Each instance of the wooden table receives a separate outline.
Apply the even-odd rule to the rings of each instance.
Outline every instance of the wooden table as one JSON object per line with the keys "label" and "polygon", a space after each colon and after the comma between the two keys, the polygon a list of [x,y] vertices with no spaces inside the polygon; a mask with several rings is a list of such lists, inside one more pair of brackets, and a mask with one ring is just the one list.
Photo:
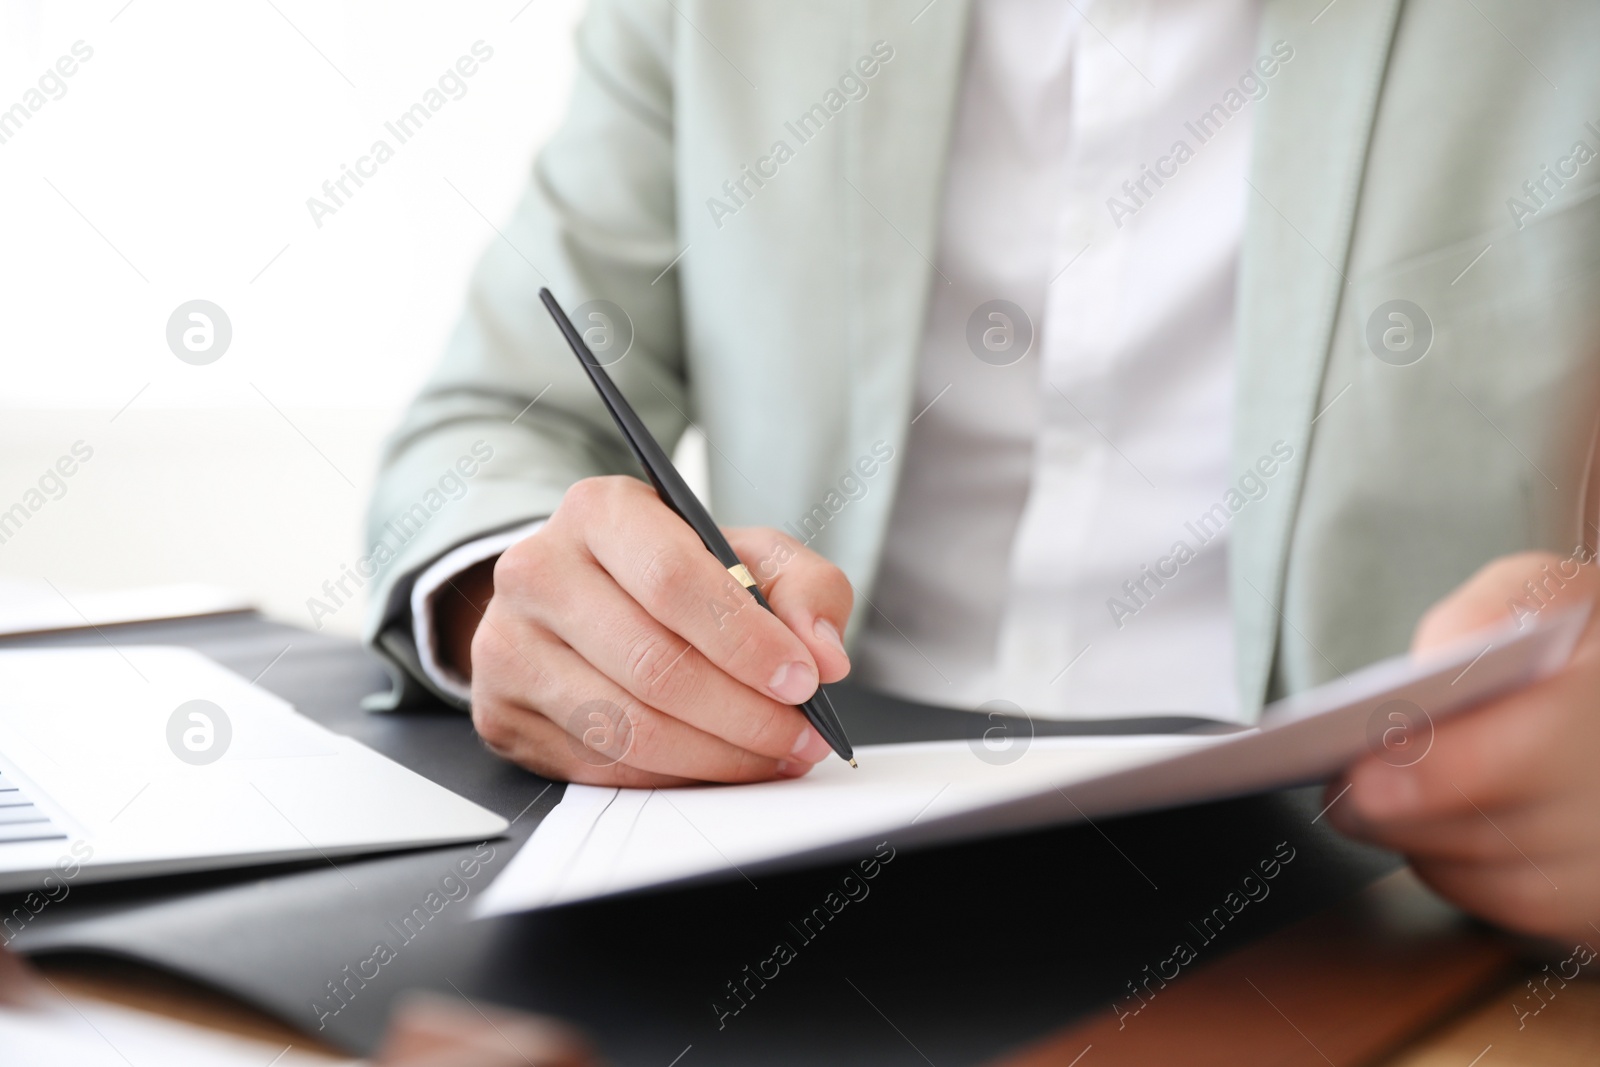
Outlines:
{"label": "wooden table", "polygon": [[[1079,1063],[1083,1067],[1156,1064],[1298,1067],[1561,1067],[1600,1064],[1600,961],[1588,965],[1568,984],[1552,979],[1547,1003],[1535,998],[1524,983],[1548,962],[1567,958],[1571,946],[1553,956],[1475,923],[1434,896],[1404,869],[1338,907],[1312,917],[1200,969],[1159,991],[1137,1015],[1120,1018],[1111,1010],[1076,1023],[1001,1062],[997,1067],[1038,1067]],[[1514,1004],[1526,1011],[1544,1003],[1537,1015],[1520,1018]]]}
{"label": "wooden table", "polygon": [[[1536,1000],[1525,983],[1568,952],[1542,957],[1530,947],[1472,922],[1434,897],[1404,870],[1347,902],[1200,968],[1160,990],[1139,1013],[1119,1020],[1110,1007],[1000,1061],[994,1067],[1111,1067],[1136,1064],[1263,1065],[1278,1067],[1589,1067],[1600,1062],[1600,963],[1589,964],[1572,982],[1549,981],[1544,1001]],[[214,991],[137,965],[94,958],[45,960],[39,969],[65,996],[105,999],[334,1060],[342,1058],[330,1048]],[[1543,1002],[1542,1010],[1519,1019],[1515,1004],[1527,1011]]]}
{"label": "wooden table", "polygon": [[281,1050],[291,1046],[300,1053],[319,1056],[331,1063],[349,1061],[350,1057],[232,998],[206,987],[137,963],[99,957],[84,957],[44,959],[34,965],[56,992],[76,1005],[85,999],[105,1001],[241,1037],[257,1040]]}

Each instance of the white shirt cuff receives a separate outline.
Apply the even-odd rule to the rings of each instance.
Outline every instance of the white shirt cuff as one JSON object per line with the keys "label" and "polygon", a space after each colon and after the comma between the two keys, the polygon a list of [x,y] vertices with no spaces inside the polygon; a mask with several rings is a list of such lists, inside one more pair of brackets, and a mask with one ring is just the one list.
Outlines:
{"label": "white shirt cuff", "polygon": [[470,701],[470,685],[466,678],[441,663],[438,654],[433,612],[435,598],[453,579],[477,564],[497,556],[514,544],[535,533],[545,525],[546,520],[540,519],[524,525],[496,533],[458,546],[436,560],[419,575],[412,587],[410,603],[414,639],[421,667],[428,680],[444,692],[464,703]]}

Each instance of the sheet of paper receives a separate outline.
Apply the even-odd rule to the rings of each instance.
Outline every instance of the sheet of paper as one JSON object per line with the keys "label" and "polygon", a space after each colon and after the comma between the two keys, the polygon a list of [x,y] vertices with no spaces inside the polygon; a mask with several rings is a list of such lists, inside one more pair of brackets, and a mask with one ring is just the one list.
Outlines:
{"label": "sheet of paper", "polygon": [[964,741],[858,747],[859,770],[830,758],[805,778],[748,785],[646,790],[573,786],[478,902],[478,917],[546,907],[657,886],[696,880],[754,878],[769,870],[869,855],[876,843],[912,847],[1250,793],[1323,779],[1369,750],[1411,762],[1424,757],[1438,719],[1552,672],[1565,662],[1588,614],[1586,609],[1545,616],[1524,628],[1484,633],[1418,662],[1405,657],[1383,662],[1269,707],[1259,727],[1228,734],[1041,737],[1004,754]]}
{"label": "sheet of paper", "polygon": [[359,1067],[358,1061],[333,1061],[321,1055],[311,1056],[294,1049],[229,1035],[160,1016],[75,996],[69,1004],[59,998],[36,1009],[0,1007],[0,1059],[10,1067],[253,1067]]}
{"label": "sheet of paper", "polygon": [[[804,778],[737,786],[713,786],[663,790],[621,789],[574,785],[479,902],[479,914],[488,915],[598,896],[721,869],[733,872],[749,864],[879,832],[886,833],[958,811],[969,811],[1215,743],[1216,737],[1037,737],[1017,761],[1006,764],[985,763],[965,741],[857,747],[858,770],[839,760],[827,760]],[[1056,797],[1063,810],[1071,813],[1070,800]]]}
{"label": "sheet of paper", "polygon": [[83,590],[52,586],[45,581],[17,578],[0,578],[0,636],[48,632],[162,619],[183,618],[250,610],[256,606],[240,595],[220,587],[191,583],[118,590]]}

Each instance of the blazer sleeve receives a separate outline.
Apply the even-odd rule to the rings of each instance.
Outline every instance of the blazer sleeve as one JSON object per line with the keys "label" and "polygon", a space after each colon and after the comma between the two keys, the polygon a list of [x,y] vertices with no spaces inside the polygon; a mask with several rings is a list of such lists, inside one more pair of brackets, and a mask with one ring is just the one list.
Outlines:
{"label": "blazer sleeve", "polygon": [[[593,0],[576,34],[577,74],[567,115],[537,159],[512,219],[500,225],[472,275],[464,311],[440,362],[385,444],[367,519],[366,552],[355,568],[368,583],[369,604],[363,636],[396,668],[396,691],[376,706],[394,706],[435,690],[419,665],[410,616],[410,587],[421,570],[459,544],[551,514],[571,484],[588,476],[639,472],[625,444],[537,297],[539,287],[549,286],[583,329],[612,329],[608,369],[657,437],[670,450],[689,422],[677,277],[671,266],[679,256],[675,207],[673,78],[675,30],[671,5],[660,0]],[[589,301],[608,301],[600,319],[573,314]],[[468,204],[463,225],[481,225]]]}

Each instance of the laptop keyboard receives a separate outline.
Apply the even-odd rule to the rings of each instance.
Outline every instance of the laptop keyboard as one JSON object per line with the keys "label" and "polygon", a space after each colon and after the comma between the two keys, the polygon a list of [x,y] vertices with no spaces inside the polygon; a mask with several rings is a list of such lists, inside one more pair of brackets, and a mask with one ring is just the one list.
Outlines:
{"label": "laptop keyboard", "polygon": [[20,787],[16,779],[0,770],[0,845],[25,842],[62,839],[67,837]]}

